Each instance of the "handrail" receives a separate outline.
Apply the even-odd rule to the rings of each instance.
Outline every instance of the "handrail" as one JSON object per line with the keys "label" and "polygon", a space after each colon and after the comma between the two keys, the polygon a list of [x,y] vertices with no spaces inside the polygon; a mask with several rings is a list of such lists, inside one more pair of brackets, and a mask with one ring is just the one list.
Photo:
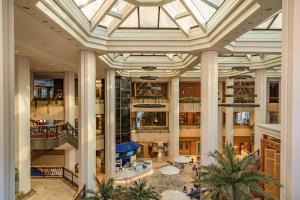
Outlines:
{"label": "handrail", "polygon": [[31,166],[31,176],[34,177],[45,178],[54,177],[63,178],[67,181],[73,186],[77,188],[78,188],[79,182],[79,176],[75,173],[68,169],[62,166]]}
{"label": "handrail", "polygon": [[31,139],[33,143],[31,143],[32,148],[41,149],[49,149],[54,148],[61,145],[65,143],[69,143],[71,145],[75,148],[78,149],[78,130],[73,127],[70,123],[66,122],[61,124],[48,126],[44,125],[31,126],[30,129],[30,133]]}
{"label": "handrail", "polygon": [[66,133],[74,137],[78,138],[78,130],[73,127],[70,123],[66,122],[67,123],[63,123],[56,125],[39,125],[31,126],[30,131],[31,129],[31,137],[34,138],[39,138],[41,135],[42,137],[43,138],[56,137],[61,134]]}
{"label": "handrail", "polygon": [[86,194],[85,195],[86,185],[82,185],[84,186],[81,186],[73,197],[73,199],[71,200],[80,200],[84,198],[85,198]]}

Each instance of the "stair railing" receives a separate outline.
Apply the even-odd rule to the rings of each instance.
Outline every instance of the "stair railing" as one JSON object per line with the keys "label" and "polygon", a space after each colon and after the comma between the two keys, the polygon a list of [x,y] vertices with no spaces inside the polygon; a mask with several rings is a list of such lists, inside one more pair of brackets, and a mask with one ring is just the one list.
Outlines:
{"label": "stair railing", "polygon": [[77,188],[78,188],[79,184],[79,176],[74,172],[64,167],[60,166],[31,166],[31,177],[44,178],[48,178],[53,177],[62,178],[67,181],[73,186]]}

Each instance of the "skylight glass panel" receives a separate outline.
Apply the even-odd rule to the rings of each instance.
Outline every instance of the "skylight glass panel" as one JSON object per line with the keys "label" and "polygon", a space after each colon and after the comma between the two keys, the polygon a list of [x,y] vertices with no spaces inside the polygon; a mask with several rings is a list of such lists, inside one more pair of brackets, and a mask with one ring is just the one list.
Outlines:
{"label": "skylight glass panel", "polygon": [[166,14],[164,10],[160,9],[160,14],[159,18],[160,16],[159,27],[162,28],[178,28],[176,24],[171,20],[173,19],[169,19],[171,18]]}
{"label": "skylight glass panel", "polygon": [[221,6],[221,4],[225,1],[223,0],[208,0],[209,2],[219,7]]}
{"label": "skylight glass panel", "polygon": [[177,20],[178,24],[182,27],[182,30],[183,28],[185,32],[189,32],[190,28],[196,26],[197,26],[197,24],[194,19],[190,16],[186,17],[185,17]]}
{"label": "skylight glass panel", "polygon": [[139,8],[140,20],[140,27],[143,28],[158,28],[158,7],[141,7]]}
{"label": "skylight glass panel", "polygon": [[138,28],[139,24],[138,26],[138,12],[136,8],[130,15],[120,26],[122,28]]}
{"label": "skylight glass panel", "polygon": [[176,0],[176,1],[166,4],[164,7],[170,14],[173,18],[174,17],[179,14],[184,12],[188,12],[187,11],[186,9],[179,0]]}
{"label": "skylight glass panel", "polygon": [[111,22],[112,22],[114,18],[108,15],[106,15],[104,19],[100,22],[100,26],[108,27]]}
{"label": "skylight glass panel", "polygon": [[217,10],[206,3],[200,0],[192,0],[192,1],[197,9],[201,14],[204,18],[206,22],[209,20],[216,11]]}
{"label": "skylight glass panel", "polygon": [[204,17],[199,11],[193,2],[193,0],[186,0],[186,4],[197,19],[201,24],[205,24],[207,22]]}
{"label": "skylight glass panel", "polygon": [[112,9],[112,11],[118,13],[122,13],[124,9],[128,3],[123,0],[118,0],[117,2]]}
{"label": "skylight glass panel", "polygon": [[268,29],[268,28],[272,21],[274,17],[272,17],[270,18],[255,28],[256,29]]}
{"label": "skylight glass panel", "polygon": [[270,28],[271,29],[282,29],[282,13],[279,13],[278,15],[272,24]]}
{"label": "skylight glass panel", "polygon": [[[97,11],[102,5],[104,1],[105,0],[96,0],[91,3],[86,5],[87,6],[82,7],[82,9],[81,10],[88,19],[89,20],[94,16]],[[79,0],[78,1],[78,3],[80,3]],[[75,3],[78,5],[76,2]],[[81,3],[80,5],[82,5]]]}

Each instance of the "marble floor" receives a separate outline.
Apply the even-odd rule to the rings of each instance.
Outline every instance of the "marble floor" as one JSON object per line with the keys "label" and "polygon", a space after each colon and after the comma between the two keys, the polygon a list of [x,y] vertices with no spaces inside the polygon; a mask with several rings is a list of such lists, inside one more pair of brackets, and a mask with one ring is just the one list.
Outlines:
{"label": "marble floor", "polygon": [[32,185],[32,189],[36,192],[31,196],[25,200],[72,200],[73,197],[76,192],[76,190],[70,186],[67,182],[60,178],[33,178],[31,181]]}
{"label": "marble floor", "polygon": [[[192,170],[193,164],[186,164],[183,170],[180,174],[171,176],[163,176],[159,171],[160,168],[167,165],[168,158],[162,157],[161,158],[153,159],[153,174],[142,178],[147,181],[147,185],[155,186],[155,190],[159,193],[161,193],[166,190],[172,189],[182,191],[183,186],[187,186],[189,191],[193,186],[192,180],[194,180],[195,174]],[[73,188],[66,182],[61,178],[32,178],[32,187],[36,194],[25,200],[72,200],[72,198],[76,192],[76,189]],[[102,180],[102,175],[98,174]],[[129,181],[127,185],[130,185]]]}
{"label": "marble floor", "polygon": [[[142,179],[147,181],[147,185],[151,185],[155,187],[155,190],[159,193],[161,193],[166,190],[177,190],[182,191],[185,185],[188,189],[189,192],[194,186],[193,182],[195,177],[196,177],[195,172],[192,171],[193,164],[186,164],[185,163],[184,168],[180,174],[171,176],[163,175],[159,172],[159,169],[164,166],[169,165],[168,161],[169,159],[165,157],[159,157],[161,158],[152,159],[153,173],[150,175],[143,178]],[[125,184],[124,184],[120,184],[118,185],[125,186]],[[128,185],[130,185],[130,181],[128,181]]]}

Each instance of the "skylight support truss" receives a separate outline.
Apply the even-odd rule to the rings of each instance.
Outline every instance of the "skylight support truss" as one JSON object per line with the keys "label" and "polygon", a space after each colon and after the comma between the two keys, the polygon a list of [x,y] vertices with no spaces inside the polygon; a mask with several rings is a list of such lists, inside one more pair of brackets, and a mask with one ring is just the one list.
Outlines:
{"label": "skylight support truss", "polygon": [[201,16],[201,19],[198,19],[196,16],[192,11],[189,6],[188,6],[186,1],[185,0],[181,0],[181,2],[191,15],[193,18],[198,24],[201,29],[205,32],[207,31],[206,26],[205,20],[203,16]]}
{"label": "skylight support truss", "polygon": [[90,24],[91,22],[91,33],[98,25],[110,11],[115,4],[116,4],[118,0],[105,0],[105,1],[98,11],[95,14],[92,18]]}
{"label": "skylight support truss", "polygon": [[189,29],[187,30],[183,28],[171,14],[172,13],[168,13],[170,12],[162,6],[161,9],[165,10],[164,11],[175,24],[181,29],[184,34],[188,37],[190,36]]}
{"label": "skylight support truss", "polygon": [[135,10],[136,6],[137,5],[133,5],[129,3],[129,5],[128,3],[124,9],[124,11],[121,15],[121,18],[117,18],[113,20],[109,26],[107,28],[107,35],[110,36],[119,26],[120,25],[121,25],[124,20],[126,20],[129,15]]}

